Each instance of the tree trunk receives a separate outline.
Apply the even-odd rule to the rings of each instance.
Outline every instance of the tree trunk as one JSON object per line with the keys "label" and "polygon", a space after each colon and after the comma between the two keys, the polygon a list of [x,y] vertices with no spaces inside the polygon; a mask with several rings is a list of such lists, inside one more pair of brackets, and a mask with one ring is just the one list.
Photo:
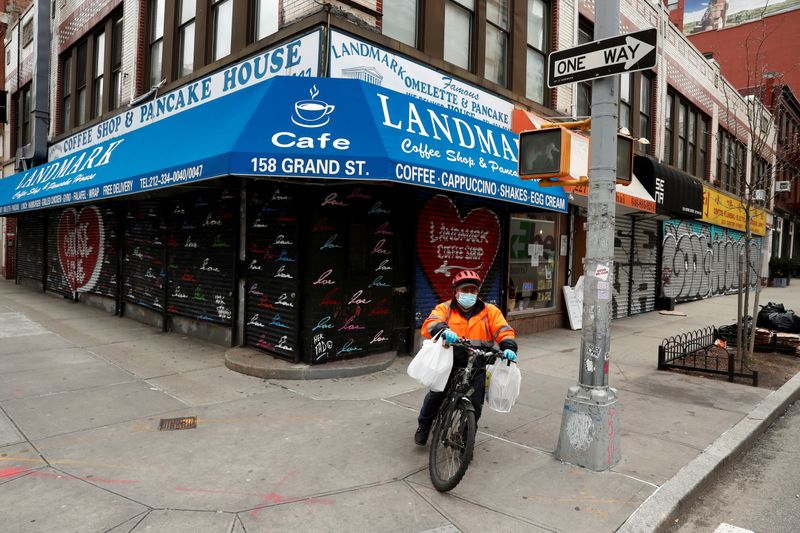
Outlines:
{"label": "tree trunk", "polygon": [[737,297],[737,325],[736,350],[741,353],[743,342],[743,331],[744,327],[743,320],[743,309],[742,305],[743,301],[743,257],[741,253],[739,253],[737,259],[738,278]]}

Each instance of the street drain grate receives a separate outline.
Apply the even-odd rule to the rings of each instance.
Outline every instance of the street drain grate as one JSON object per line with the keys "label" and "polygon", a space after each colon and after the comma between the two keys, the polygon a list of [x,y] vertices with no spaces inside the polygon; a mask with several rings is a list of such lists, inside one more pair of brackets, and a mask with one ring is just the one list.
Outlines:
{"label": "street drain grate", "polygon": [[197,424],[197,416],[189,417],[166,419],[160,419],[159,431],[166,431],[190,429],[196,428]]}

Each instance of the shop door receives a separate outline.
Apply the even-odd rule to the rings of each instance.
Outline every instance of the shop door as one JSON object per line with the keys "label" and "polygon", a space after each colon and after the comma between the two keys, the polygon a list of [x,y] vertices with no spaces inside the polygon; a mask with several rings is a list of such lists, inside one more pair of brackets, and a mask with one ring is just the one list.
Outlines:
{"label": "shop door", "polygon": [[142,201],[126,205],[124,210],[123,257],[123,298],[125,302],[133,303],[149,309],[161,312],[164,308],[164,281],[166,274],[164,262],[164,245],[166,228],[161,207],[157,201]]}
{"label": "shop door", "polygon": [[233,321],[234,267],[236,259],[236,237],[238,230],[238,194],[234,191],[223,189],[207,189],[168,198],[166,217],[168,234],[167,241],[167,310],[170,315],[232,327]]}
{"label": "shop door", "polygon": [[420,193],[417,231],[415,268],[416,272],[415,316],[416,326],[420,326],[436,305],[453,297],[452,279],[460,270],[469,269],[477,271],[484,281],[480,295],[482,299],[503,309],[501,301],[502,281],[502,261],[500,257],[502,238],[501,219],[497,209],[483,201],[478,201],[466,196]]}
{"label": "shop door", "polygon": [[45,257],[44,250],[45,215],[41,212],[23,214],[18,218],[17,239],[17,273],[18,277],[35,280],[41,283],[43,276],[43,270]]}
{"label": "shop door", "polygon": [[657,286],[658,239],[658,229],[659,221],[652,219],[635,219],[633,234],[633,256],[630,305],[630,315],[654,311]]}
{"label": "shop door", "polygon": [[628,216],[620,216],[616,218],[615,229],[614,258],[614,280],[612,288],[612,315],[613,319],[629,316],[630,286],[632,266],[633,234],[633,225],[632,218]]}
{"label": "shop door", "polygon": [[298,341],[300,300],[298,243],[300,239],[298,213],[298,189],[284,184],[253,181],[248,184],[246,262],[242,275],[245,279],[245,343],[273,355],[292,360],[299,360],[300,350]]}
{"label": "shop door", "polygon": [[311,190],[307,197],[309,212],[313,208],[305,255],[307,260],[304,306],[303,339],[304,359],[311,364],[321,363],[390,350],[394,319],[392,311],[399,242],[393,192],[394,188],[379,186],[354,186]]}

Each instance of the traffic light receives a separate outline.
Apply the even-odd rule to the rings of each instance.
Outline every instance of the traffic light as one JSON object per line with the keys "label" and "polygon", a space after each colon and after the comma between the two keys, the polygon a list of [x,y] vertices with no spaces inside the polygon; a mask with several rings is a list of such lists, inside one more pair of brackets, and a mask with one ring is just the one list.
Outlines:
{"label": "traffic light", "polygon": [[617,182],[626,185],[630,184],[633,174],[633,146],[634,140],[629,136],[619,133],[617,141]]}
{"label": "traffic light", "polygon": [[559,178],[569,176],[570,148],[571,135],[565,127],[555,127],[521,132],[519,139],[519,162],[518,175],[522,179]]}

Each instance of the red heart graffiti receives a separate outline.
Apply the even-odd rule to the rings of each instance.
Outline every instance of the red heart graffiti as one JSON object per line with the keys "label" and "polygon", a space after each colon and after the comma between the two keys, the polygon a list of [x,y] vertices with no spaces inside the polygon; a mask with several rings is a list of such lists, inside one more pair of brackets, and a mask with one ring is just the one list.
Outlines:
{"label": "red heart graffiti", "polygon": [[495,213],[486,208],[475,208],[462,219],[455,204],[447,196],[437,195],[427,202],[420,211],[417,238],[418,258],[424,273],[441,300],[451,299],[453,294],[452,283],[453,276],[463,269],[476,270],[484,280],[496,257],[500,241],[500,223]]}
{"label": "red heart graffiti", "polygon": [[84,292],[93,288],[97,281],[102,265],[104,249],[104,231],[101,213],[96,207],[90,206],[82,209],[79,213],[76,209],[70,208],[64,210],[61,215],[58,227],[58,257],[69,289],[73,292]]}

